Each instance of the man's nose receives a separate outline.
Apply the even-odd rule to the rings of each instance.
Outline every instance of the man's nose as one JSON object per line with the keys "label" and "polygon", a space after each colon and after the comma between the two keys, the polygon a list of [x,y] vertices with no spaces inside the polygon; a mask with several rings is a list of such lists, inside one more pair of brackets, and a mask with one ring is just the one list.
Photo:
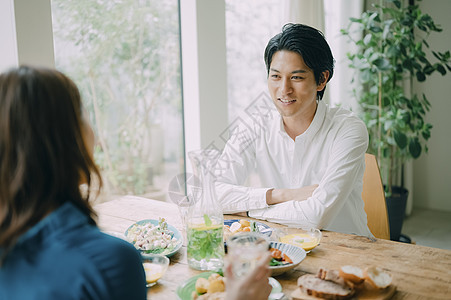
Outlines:
{"label": "man's nose", "polygon": [[282,96],[284,96],[289,95],[292,91],[291,81],[288,79],[283,79],[281,85],[282,83],[281,90]]}

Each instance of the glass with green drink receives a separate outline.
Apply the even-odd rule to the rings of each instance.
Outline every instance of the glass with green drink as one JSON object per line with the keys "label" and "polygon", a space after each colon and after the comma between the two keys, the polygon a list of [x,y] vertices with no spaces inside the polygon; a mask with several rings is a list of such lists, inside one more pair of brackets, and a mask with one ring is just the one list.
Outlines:
{"label": "glass with green drink", "polygon": [[195,156],[191,152],[191,158],[195,166],[197,175],[200,176],[201,188],[201,192],[192,193],[187,197],[193,197],[192,201],[188,201],[192,203],[188,210],[188,215],[186,221],[187,245],[187,253],[188,265],[192,268],[199,270],[220,270],[223,266],[224,251],[223,230],[223,216],[222,209],[217,201],[216,194],[213,183],[213,170],[215,160],[207,156],[205,152],[199,152]]}

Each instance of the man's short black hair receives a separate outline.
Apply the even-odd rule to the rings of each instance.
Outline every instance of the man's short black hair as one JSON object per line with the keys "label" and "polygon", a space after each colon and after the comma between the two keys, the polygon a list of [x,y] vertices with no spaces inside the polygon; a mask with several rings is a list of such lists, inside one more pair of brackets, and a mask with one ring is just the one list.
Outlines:
{"label": "man's short black hair", "polygon": [[[277,51],[286,50],[295,52],[301,55],[306,65],[313,70],[316,83],[319,84],[324,80],[322,74],[325,71],[329,71],[329,76],[328,81],[333,77],[334,59],[330,48],[322,33],[318,30],[309,26],[301,24],[296,24],[288,23],[282,27],[282,32],[271,38],[266,47],[264,57],[268,75],[273,56]],[[322,100],[325,89],[317,92],[317,99]]]}

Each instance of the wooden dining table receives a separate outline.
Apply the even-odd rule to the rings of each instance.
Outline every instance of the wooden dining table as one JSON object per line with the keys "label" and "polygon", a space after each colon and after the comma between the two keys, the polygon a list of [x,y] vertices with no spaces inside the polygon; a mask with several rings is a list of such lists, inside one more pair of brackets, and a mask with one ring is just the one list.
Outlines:
{"label": "wooden dining table", "polygon": [[[281,285],[284,294],[290,299],[290,295],[297,289],[297,279],[304,274],[316,274],[319,268],[338,269],[344,265],[353,265],[362,268],[370,266],[377,266],[391,274],[396,291],[391,299],[451,299],[451,251],[380,239],[372,239],[365,237],[328,231],[322,231],[322,238],[319,245],[311,251],[297,267],[275,278]],[[131,196],[124,196],[113,200],[95,205],[95,209],[98,214],[98,224],[100,229],[104,231],[122,233],[131,225],[139,220],[165,218],[167,222],[183,232],[182,220],[177,206],[173,203]],[[177,299],[176,290],[182,283],[201,272],[190,268],[187,263],[186,241],[184,241],[182,248],[170,258],[170,265],[166,273],[156,284],[148,289],[148,297],[154,299]],[[273,228],[285,229],[284,225],[261,221]],[[245,217],[233,215],[224,215],[225,219],[242,219]]]}

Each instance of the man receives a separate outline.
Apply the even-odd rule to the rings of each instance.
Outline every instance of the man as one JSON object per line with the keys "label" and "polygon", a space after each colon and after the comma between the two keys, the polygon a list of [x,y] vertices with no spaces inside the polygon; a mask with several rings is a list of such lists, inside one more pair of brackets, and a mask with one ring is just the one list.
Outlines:
{"label": "man", "polygon": [[[331,108],[321,101],[327,83],[333,76],[334,60],[330,49],[321,32],[309,26],[298,24],[288,24],[283,27],[282,32],[273,37],[267,45],[264,57],[268,74],[268,86],[270,95],[277,110],[265,115],[261,114],[251,116],[252,123],[243,122],[231,136],[218,162],[216,186],[219,200],[223,207],[225,213],[247,212],[250,217],[296,226],[311,226],[323,229],[366,236],[373,236],[368,228],[364,204],[361,197],[364,167],[364,154],[368,145],[368,134],[364,123],[349,111],[339,108]],[[255,167],[264,188],[253,188],[243,186],[250,173]]]}

